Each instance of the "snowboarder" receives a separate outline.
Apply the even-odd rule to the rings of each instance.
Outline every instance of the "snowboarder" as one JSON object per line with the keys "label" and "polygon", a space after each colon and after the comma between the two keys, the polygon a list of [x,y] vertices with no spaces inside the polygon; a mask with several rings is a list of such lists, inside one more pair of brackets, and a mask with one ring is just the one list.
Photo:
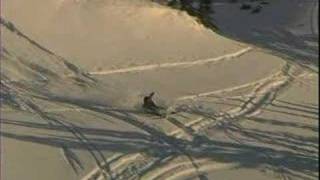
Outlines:
{"label": "snowboarder", "polygon": [[153,99],[152,99],[155,93],[153,92],[151,93],[150,94],[150,95],[144,97],[143,104],[143,108],[150,110],[152,110],[154,111],[160,108],[154,103]]}
{"label": "snowboarder", "polygon": [[144,97],[143,102],[143,108],[149,113],[159,116],[164,117],[166,116],[166,112],[165,108],[159,106],[155,104],[155,103],[152,98],[153,98],[153,97],[155,93],[153,92],[151,93],[150,94],[150,95]]}
{"label": "snowboarder", "polygon": [[168,112],[168,109],[157,105],[156,104],[152,99],[155,93],[153,92],[146,96],[144,97],[143,102],[143,108],[148,112],[152,114],[154,114],[161,117],[165,117],[170,114],[176,114],[176,112],[171,110],[171,111]]}

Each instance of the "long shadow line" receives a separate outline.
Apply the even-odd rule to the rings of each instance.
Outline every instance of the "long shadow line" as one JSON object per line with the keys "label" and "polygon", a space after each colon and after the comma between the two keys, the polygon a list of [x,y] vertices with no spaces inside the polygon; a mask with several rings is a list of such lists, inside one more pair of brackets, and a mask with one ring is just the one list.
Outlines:
{"label": "long shadow line", "polygon": [[279,120],[270,119],[257,117],[248,117],[245,119],[254,121],[258,123],[264,123],[273,125],[282,126],[286,126],[290,127],[299,128],[310,130],[314,132],[318,132],[319,128],[318,127],[314,127],[310,125],[301,124],[297,123],[289,122],[283,122]]}
{"label": "long shadow line", "polygon": [[51,96],[47,93],[45,97],[38,96],[38,98],[42,98],[41,99],[72,104],[81,108],[87,109],[96,112],[104,114],[117,119],[121,120],[138,128],[148,133],[153,136],[161,143],[167,144],[170,147],[179,152],[187,157],[195,168],[197,170],[199,169],[198,165],[195,163],[191,155],[185,150],[184,151],[185,146],[185,142],[181,140],[176,139],[173,137],[168,136],[165,134],[155,129],[140,121],[130,113],[117,109],[101,109],[101,108],[88,103],[81,100],[73,99],[67,99],[63,97]]}
{"label": "long shadow line", "polygon": [[290,102],[283,100],[275,100],[278,102],[290,105],[299,107],[308,109],[317,110],[319,111],[319,106],[315,104],[316,105],[305,105],[296,103]]}
{"label": "long shadow line", "polygon": [[[246,166],[250,167],[257,168],[257,165],[268,164],[277,167],[283,167],[295,171],[301,172],[306,174],[312,172],[316,172],[318,167],[314,164],[317,162],[315,155],[303,155],[284,150],[276,150],[270,147],[264,147],[253,145],[237,144],[212,140],[203,143],[210,146],[204,146],[205,148],[199,150],[199,147],[193,145],[193,142],[188,142],[192,148],[188,149],[190,156],[201,157],[210,157],[216,160],[226,162],[240,162],[241,166]],[[63,141],[69,142],[64,139],[58,138],[53,139],[47,138],[40,139],[43,144],[54,143],[53,145],[60,146]],[[120,147],[114,147],[120,143],[115,141],[113,144],[103,146],[107,148],[113,147],[115,151],[118,150],[129,148],[124,146]],[[27,136],[23,139],[18,136],[9,135],[4,133],[3,136],[7,137],[16,138],[23,140],[29,140],[33,137]],[[159,144],[161,146],[153,147],[154,151],[159,151],[168,146]],[[266,158],[261,156],[262,154],[266,154],[272,158],[264,159]],[[77,142],[76,144],[83,146],[83,144]],[[35,142],[39,143],[39,137]],[[266,133],[267,136],[271,133]],[[249,134],[254,136],[256,134]],[[149,144],[150,148],[152,144]],[[139,145],[137,144],[132,146]]]}
{"label": "long shadow line", "polygon": [[319,113],[320,112],[311,111],[298,108],[288,106],[275,104],[274,103],[270,105],[272,105],[272,106],[286,109],[290,110],[299,111],[305,113],[318,115]]}
{"label": "long shadow line", "polygon": [[285,114],[293,116],[305,118],[309,119],[318,120],[318,117],[316,116],[312,116],[301,114],[300,114],[289,112],[278,110],[266,108],[264,108],[265,111],[274,112]]}
{"label": "long shadow line", "polygon": [[[84,133],[88,135],[99,135],[116,137],[125,138],[135,139],[150,140],[150,137],[144,134],[135,132],[121,132],[113,130],[102,129],[98,128],[87,128],[81,127],[77,126],[79,127],[75,127],[75,129]],[[5,119],[1,118],[1,124],[4,124],[13,125],[31,128],[39,128],[49,130],[56,130],[65,132],[69,132],[62,126],[58,125],[51,125],[40,123],[28,122],[12,120]]]}
{"label": "long shadow line", "polygon": [[[87,145],[80,142],[75,138],[64,136],[60,136],[56,135],[54,136],[46,135],[48,136],[40,135],[26,135],[24,134],[10,133],[3,130],[1,132],[1,136],[18,140],[23,141],[35,143],[45,145],[59,148],[64,147],[72,149],[87,150]],[[90,138],[98,149],[100,150],[117,151],[125,153],[132,153],[138,152],[145,149],[149,149],[151,151],[156,151],[163,148],[167,147],[166,145],[158,144],[151,142],[136,142],[128,140],[124,141],[120,141],[114,140],[114,141],[107,139],[102,139]]]}
{"label": "long shadow line", "polygon": [[[48,113],[44,113],[38,106],[29,101],[25,101],[26,104],[33,110],[44,120],[45,120],[50,123],[50,125],[55,124],[60,125],[66,128],[66,130],[70,132],[81,142],[86,146],[88,151],[94,159],[98,167],[102,170],[104,169],[101,165],[101,163],[98,157],[96,156],[95,151],[96,150],[97,152],[97,149],[90,144],[87,143],[89,143],[87,138],[79,131],[78,131],[73,128],[73,124],[69,123],[63,121],[49,116]],[[98,151],[99,155],[103,160],[105,164],[108,164],[105,158],[102,153]],[[107,178],[105,174],[103,172],[103,176],[106,178]],[[109,172],[111,178],[112,180],[112,174]]]}
{"label": "long shadow line", "polygon": [[239,133],[256,140],[258,142],[259,142],[271,145],[275,145],[289,149],[294,150],[298,152],[313,154],[317,152],[314,150],[310,150],[302,147],[313,147],[311,148],[316,149],[319,147],[309,144],[312,143],[311,141],[301,139],[301,140],[292,138],[288,135],[281,137],[282,136],[276,134],[274,135],[270,135],[269,136],[270,132],[257,131],[253,131],[248,129],[245,129],[241,128],[241,130],[231,127],[230,128],[231,130]]}
{"label": "long shadow line", "polygon": [[[197,155],[199,157],[212,157],[213,159],[228,162],[241,162],[242,166],[246,166],[250,167],[257,168],[257,163],[261,164],[269,164],[280,167],[285,167],[295,171],[302,172],[306,173],[311,171],[313,172],[317,172],[318,165],[316,156],[298,154],[290,151],[284,150],[276,150],[270,147],[261,147],[256,145],[240,144],[210,140],[212,141],[208,143],[213,145],[207,147],[201,151],[194,150],[194,155]],[[271,158],[266,159],[260,154],[268,154]]]}

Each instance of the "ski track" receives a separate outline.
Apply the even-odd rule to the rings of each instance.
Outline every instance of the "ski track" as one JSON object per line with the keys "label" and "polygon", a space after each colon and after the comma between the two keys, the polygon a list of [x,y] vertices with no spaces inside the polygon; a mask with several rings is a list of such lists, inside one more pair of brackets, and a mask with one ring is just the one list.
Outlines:
{"label": "ski track", "polygon": [[[246,96],[247,101],[242,105],[221,114],[213,120],[209,120],[203,117],[198,118],[193,121],[189,122],[184,126],[187,128],[191,128],[196,134],[206,128],[211,128],[222,123],[227,123],[231,120],[235,119],[255,113],[268,101],[272,101],[272,94],[274,93],[283,87],[289,82],[291,78],[305,77],[310,75],[305,73],[295,77],[291,77],[282,71],[279,71],[268,77],[262,79],[237,86],[219,90],[197,94],[196,95],[184,96],[177,98],[176,101],[193,100],[203,97],[207,97],[213,95],[226,93],[249,87],[255,87],[256,89],[253,93]],[[29,106],[33,111],[45,120],[50,121],[54,124],[59,124],[63,126],[79,140],[79,142],[83,143],[95,161],[96,167],[80,180],[103,179],[112,178],[115,176],[119,177],[120,179],[131,172],[125,171],[132,166],[138,165],[140,169],[137,171],[146,171],[143,175],[150,172],[148,168],[162,159],[150,157],[146,157],[141,153],[137,153],[125,155],[117,154],[107,159],[104,156],[85,136],[85,135],[78,131],[72,123],[68,123],[57,119],[52,119],[45,114],[49,112],[82,111],[90,111],[90,109],[78,108],[61,108],[51,109],[44,111],[39,109],[36,105]],[[158,64],[139,66],[113,70],[94,72],[89,72],[88,75],[106,75],[144,71],[163,68],[180,67],[194,66],[230,60],[237,58],[253,50],[251,46],[238,51],[214,58],[205,59],[188,62],[182,62]],[[179,173],[175,175],[170,179],[191,173],[198,172],[197,168],[193,164],[187,157],[184,162],[180,162],[174,167],[169,166],[154,178],[161,177],[168,179],[168,175],[170,175],[175,168],[180,168]],[[178,127],[176,130],[166,133],[168,135],[177,138],[185,138],[184,130]],[[204,164],[200,169],[206,168],[211,169],[218,166]],[[133,178],[139,176],[138,174],[129,174]],[[228,167],[227,165],[223,164],[218,167]],[[200,160],[196,159],[195,162],[201,164]],[[186,156],[183,152],[180,156]]]}
{"label": "ski track", "polygon": [[[85,176],[80,180],[88,180],[94,176],[98,173],[100,173],[100,169],[101,168],[97,167],[95,168],[91,171]],[[123,156],[124,155],[118,154],[116,154],[112,156],[108,158],[107,157],[107,162],[111,162],[114,161],[114,160],[119,158]],[[106,165],[103,161],[103,163],[101,163],[102,168],[103,167]]]}
{"label": "ski track", "polygon": [[[169,164],[165,164],[161,167],[155,171],[150,173],[150,175],[145,175],[147,176],[140,178],[146,180],[169,179],[173,179],[180,176],[184,174],[187,174],[196,173],[196,171],[192,165],[190,161],[182,161],[174,164],[173,164],[169,162]],[[200,165],[200,171],[202,171],[205,169],[213,169],[217,170],[218,169],[222,169],[235,166],[235,164],[215,163],[209,159],[198,159],[194,161],[199,165]]]}
{"label": "ski track", "polygon": [[[270,77],[266,77],[268,78],[264,78],[257,81],[247,83],[242,85],[236,86],[230,88],[222,89],[214,91],[206,92],[193,95],[186,96],[182,96],[176,99],[176,101],[193,100],[197,99],[198,98],[210,96],[218,94],[226,93],[235,91],[241,89],[256,85],[264,82],[270,79]],[[75,111],[79,112],[83,111],[87,111],[86,109],[78,108],[51,108],[53,109],[48,109],[44,111],[47,112],[58,112]],[[1,110],[5,112],[8,111],[12,111],[14,110],[7,109],[3,109]]]}
{"label": "ski track", "polygon": [[[207,126],[213,122],[209,122],[205,121],[207,123],[201,123],[201,121],[204,119],[198,119],[195,121],[200,122],[200,126],[199,123],[190,122],[189,124],[194,124],[189,126],[190,127],[198,132],[205,126]],[[193,166],[189,167],[190,166],[181,166],[183,167],[178,166],[179,170],[179,171],[184,172],[190,172],[188,171],[194,172],[196,171]],[[175,167],[170,168],[172,169],[169,168],[169,170],[163,174],[162,174],[160,179],[164,179],[168,177],[172,172],[173,171],[177,170],[176,169]],[[230,113],[230,116],[239,116],[245,113],[250,110],[239,111],[236,107],[235,112]],[[174,137],[183,137],[183,130],[179,129],[178,132],[175,131],[171,133],[168,133],[174,135]],[[223,114],[220,118],[216,119],[221,121],[225,119],[225,114]],[[281,84],[280,82],[279,85]],[[249,107],[248,109],[250,109]],[[226,114],[228,114],[227,112]],[[188,163],[190,163],[189,161]],[[98,171],[97,173],[99,173]],[[240,112],[237,112],[238,111]]]}
{"label": "ski track", "polygon": [[[287,70],[284,68],[280,73],[276,73],[269,78],[268,78],[262,83],[257,86],[252,96],[253,98],[248,100],[251,104],[243,103],[245,107],[241,108],[237,107],[225,113],[224,113],[213,122],[211,121],[205,121],[202,124],[203,119],[197,119],[196,122],[198,123],[193,123],[190,127],[197,132],[203,131],[204,128],[212,127],[217,125],[225,120],[229,124],[230,119],[234,119],[254,113],[258,108],[258,110],[268,101],[274,99],[269,99],[270,93],[275,93],[283,87],[292,79],[288,76],[290,68]],[[179,173],[170,178],[172,179],[191,173],[195,172],[195,169],[192,167],[185,169],[179,169]],[[176,136],[183,136],[183,130],[180,130],[180,133],[176,133]],[[159,178],[162,179],[168,179],[166,175],[165,178]],[[166,173],[164,174],[170,173],[170,171]]]}
{"label": "ski track", "polygon": [[[211,163],[205,164],[201,166],[200,171],[204,171],[202,172],[217,170],[228,169],[238,166],[235,164],[226,164],[220,163],[218,164],[213,162]],[[193,170],[195,169],[187,168],[189,169],[183,169],[181,170],[177,173],[175,173],[171,176],[165,179],[166,180],[174,180],[176,178],[183,176],[191,175],[193,173],[197,173]]]}
{"label": "ski track", "polygon": [[[194,100],[199,98],[206,97],[219,94],[228,93],[249,87],[256,86],[260,84],[262,84],[281,74],[281,72],[276,72],[268,77],[241,85],[219,90],[206,92],[193,95],[183,96],[179,97],[174,101],[178,102],[176,101]],[[91,111],[81,108],[51,108],[53,109],[48,109],[43,112],[45,112],[49,113],[50,112],[58,112],[75,111],[79,112],[84,111]],[[301,78],[307,78],[312,77],[315,75],[312,73],[305,73],[298,76],[291,76],[296,79]],[[13,112],[14,110],[2,108],[1,112]],[[239,98],[248,97],[252,95],[243,95],[241,96],[234,96],[231,98]],[[257,93],[256,95],[261,95],[261,93]]]}
{"label": "ski track", "polygon": [[[105,158],[103,154],[99,151],[81,131],[77,130],[76,126],[73,123],[64,121],[64,120],[57,119],[54,117],[52,117],[45,112],[37,105],[31,100],[25,99],[20,97],[19,93],[17,93],[18,91],[13,93],[16,94],[16,98],[20,99],[21,103],[22,106],[23,104],[23,109],[29,112],[33,113],[51,125],[59,125],[63,127],[67,131],[71,133],[79,142],[80,143],[84,145],[88,152],[94,160],[96,164],[100,169],[103,175],[105,175],[106,174],[105,169],[101,168],[101,162],[105,162]],[[16,89],[8,84],[3,83],[2,86],[8,88],[12,90],[12,91],[16,91]],[[63,146],[65,145],[61,144],[61,148],[65,147]],[[24,94],[23,91],[22,94]]]}
{"label": "ski track", "polygon": [[[210,127],[211,128],[217,125],[222,122],[229,123],[230,119],[236,119],[240,117],[246,116],[256,112],[269,101],[271,101],[275,98],[271,95],[273,95],[287,85],[293,78],[288,75],[290,69],[285,69],[280,71],[263,80],[262,82],[256,83],[257,85],[252,95],[252,98],[248,99],[248,102],[247,102],[243,103],[243,107],[238,107],[231,110],[225,113],[222,113],[214,122],[210,121],[201,122],[206,119],[200,118],[194,121],[197,122],[189,122],[187,127],[191,127],[193,129],[197,132],[199,132],[206,128]],[[180,176],[187,173],[191,173],[196,171],[193,166],[189,168],[180,170],[181,174],[175,176]],[[174,132],[170,133],[176,137],[183,137],[183,130],[179,129],[178,132]],[[305,74],[301,74],[301,76],[305,76]],[[250,101],[252,103],[247,104]]]}
{"label": "ski track", "polygon": [[[257,81],[252,82],[237,86],[229,88],[213,91],[201,93],[193,95],[188,96],[184,96],[177,98],[177,101],[192,100],[197,99],[202,97],[206,97],[218,94],[226,93],[231,92],[242,89],[252,86],[256,86],[257,85],[265,82],[269,80],[270,78],[271,77],[268,77],[261,79]],[[274,76],[273,74],[272,76]]]}
{"label": "ski track", "polygon": [[[291,76],[291,78],[307,77],[309,75],[305,73],[298,76],[294,76],[286,75],[288,73],[281,70],[263,79],[242,85],[215,91],[204,93],[199,94],[191,96],[186,96],[178,98],[177,100],[195,99],[201,97],[209,96],[215,94],[219,94],[229,92],[248,87],[252,86],[256,87],[253,93],[248,95],[248,99],[251,103],[250,104],[244,103],[244,107],[238,107],[231,110],[227,112],[221,114],[213,121],[209,121],[202,117],[199,118],[186,124],[186,127],[191,128],[197,133],[208,127],[212,128],[214,126],[219,125],[219,123],[226,121],[227,124],[231,119],[235,119],[239,117],[245,116],[256,112],[256,109],[258,109],[265,104],[265,101],[269,101],[269,95],[273,92],[284,86],[289,80]],[[111,167],[109,171],[111,172],[110,176],[118,176],[122,177],[121,174],[126,173],[127,168],[136,164],[140,164],[145,170],[160,159],[150,157],[149,163],[145,163],[145,157],[140,153],[136,153],[127,155],[110,164]],[[110,160],[109,159],[102,162],[97,161],[97,167],[81,179],[84,180],[89,180],[93,178],[98,179],[105,179],[106,177],[105,167]],[[184,138],[184,131],[180,128],[166,134],[178,138]],[[184,166],[184,168],[180,169],[181,175],[188,173],[196,172],[195,166]],[[65,108],[67,109],[62,108],[60,109],[51,109],[51,111],[60,112],[72,110],[75,111],[82,111],[87,109],[75,108]],[[73,132],[80,141],[86,141],[86,139],[80,135],[80,138],[77,132]],[[88,147],[89,152],[95,149],[93,147]],[[167,177],[166,174],[171,172],[170,170],[161,176]],[[136,177],[138,174],[132,174],[132,177]],[[84,142],[86,145],[90,146],[90,143]],[[187,159],[185,163],[191,163]],[[94,153],[91,155],[95,156]]]}
{"label": "ski track", "polygon": [[161,64],[155,64],[138,66],[120,69],[111,70],[103,71],[97,71],[87,73],[90,75],[108,75],[122,73],[137,72],[151,70],[165,68],[177,67],[182,66],[191,66],[200,65],[217,62],[221,61],[230,60],[241,56],[253,50],[253,48],[251,47],[247,47],[236,52],[228,54],[214,58],[204,59],[194,61],[186,62],[165,63]]}
{"label": "ski track", "polygon": [[[245,102],[243,106],[237,107],[219,115],[214,121],[201,117],[189,122],[185,125],[187,128],[191,128],[197,133],[208,127],[212,128],[222,122],[228,123],[232,119],[249,115],[256,112],[264,105],[266,101],[270,101],[269,95],[280,89],[292,79],[303,77],[303,78],[311,76],[313,74],[303,73],[295,76],[288,73],[282,69],[265,78],[238,86],[233,87],[210,92],[202,93],[190,96],[185,96],[175,99],[178,101],[187,100],[191,100],[216,94],[221,94],[230,92],[251,86],[255,87],[253,93],[246,96],[251,103]],[[92,156],[96,158],[97,167],[84,176],[81,180],[101,179],[105,179],[108,177],[119,176],[120,180],[123,173],[128,173],[127,168],[137,165],[147,172],[143,174],[150,173],[148,167],[160,160],[158,158],[146,157],[141,153],[130,154],[120,157],[120,155],[116,155],[108,159],[100,161],[96,155],[96,153],[101,156],[100,152],[94,152],[95,150],[83,135],[75,130],[72,124],[70,126],[64,122],[55,122],[61,124],[71,131],[80,141],[88,146],[88,151],[91,151]],[[50,109],[44,112],[52,112],[75,111],[90,111],[90,110],[79,108],[60,108],[56,109]],[[179,138],[184,138],[185,135],[182,129],[177,128],[176,130],[167,133],[167,135]],[[180,169],[179,176],[184,174],[193,173],[197,171],[194,166],[184,166],[184,168]],[[106,172],[106,166],[110,166],[109,173]],[[136,174],[129,174],[133,177],[139,176]],[[170,169],[168,172],[161,175],[166,177],[166,173],[170,173]],[[42,112],[35,109],[40,113],[38,113],[41,117]],[[109,164],[113,159],[117,159],[115,161]],[[186,163],[192,163],[186,159]],[[207,167],[208,168],[212,167],[212,165]],[[204,168],[201,165],[200,168]],[[148,158],[147,163],[146,158]]]}

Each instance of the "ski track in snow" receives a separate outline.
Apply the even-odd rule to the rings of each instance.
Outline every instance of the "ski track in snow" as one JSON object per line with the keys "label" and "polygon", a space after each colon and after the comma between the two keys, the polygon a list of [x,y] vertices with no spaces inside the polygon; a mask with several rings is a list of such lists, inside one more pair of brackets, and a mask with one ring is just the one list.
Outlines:
{"label": "ski track in snow", "polygon": [[[223,89],[186,96],[179,97],[175,101],[194,100],[201,97],[207,97],[213,95],[226,93],[249,87],[254,87],[255,91],[246,98],[249,103],[245,102],[240,106],[219,114],[214,120],[209,120],[203,117],[196,118],[196,119],[185,124],[185,127],[193,130],[197,134],[206,128],[215,126],[223,123],[227,123],[230,118],[234,119],[257,112],[265,103],[271,100],[272,101],[274,91],[276,91],[289,81],[289,75],[283,74],[283,69],[265,78],[259,80],[236,86]],[[53,123],[62,125],[76,137],[78,141],[85,145],[87,149],[95,161],[96,167],[83,177],[82,180],[101,179],[119,177],[119,179],[126,177],[136,177],[142,175],[148,174],[153,172],[152,165],[162,160],[158,157],[146,156],[140,152],[126,155],[117,154],[109,158],[105,158],[102,152],[95,147],[86,136],[77,130],[72,123],[68,123],[57,120]],[[202,59],[189,62],[180,62],[157,64],[146,65],[113,70],[94,72],[87,73],[94,76],[118,74],[121,73],[140,72],[144,71],[164,68],[185,67],[189,67],[232,60],[252,51],[255,48],[247,47],[232,53],[226,54],[218,57],[206,59]],[[156,172],[155,178],[168,179],[174,170],[178,168],[180,172],[173,177],[176,177],[190,173],[198,173],[198,167],[193,165],[193,160],[186,158],[181,162],[173,166],[168,166],[160,172]],[[90,111],[90,109],[80,108],[69,108],[58,108],[48,109],[42,112],[36,108],[35,110],[46,119],[47,117],[44,113],[53,112],[78,111]],[[200,163],[199,169],[206,167],[206,168],[210,169],[231,167],[227,164],[222,164],[216,167],[213,162],[208,161],[203,164],[201,164],[201,160],[195,159],[196,164]],[[171,136],[177,138],[186,138],[187,135],[183,129],[179,127],[170,132],[166,132],[166,136]],[[135,166],[139,167],[138,171],[143,174],[136,174],[127,170]],[[73,162],[66,158],[68,158],[63,150],[63,154],[67,163]],[[309,74],[303,74],[303,76],[307,76]],[[181,154],[180,156],[185,156],[185,154]],[[298,77],[302,77],[301,73]],[[72,77],[74,75],[68,75]]]}
{"label": "ski track in snow", "polygon": [[90,72],[87,74],[92,75],[108,75],[122,73],[137,72],[151,70],[165,68],[179,67],[179,66],[183,67],[184,66],[191,66],[207,64],[217,62],[228,60],[230,60],[241,56],[253,50],[253,48],[251,47],[247,47],[245,48],[240,50],[233,53],[222,55],[224,56],[214,57],[216,58],[203,59],[194,61],[186,62],[179,62],[171,63],[155,64],[138,66],[120,69],[111,70],[103,71],[96,71]]}
{"label": "ski track in snow", "polygon": [[[265,78],[263,78],[259,80],[251,82],[237,86],[232,87],[218,90],[206,92],[201,93],[192,95],[178,97],[175,101],[178,102],[176,101],[194,100],[199,98],[206,97],[219,94],[228,93],[245,88],[252,86],[255,86],[263,83],[269,80],[274,76],[280,73],[278,71],[277,73]],[[48,113],[55,112],[60,112],[75,111],[79,112],[88,110],[81,108],[75,108],[67,107],[65,108],[50,108],[46,110],[43,111]],[[295,77],[294,78],[308,77],[312,77],[315,75],[312,73],[305,73]],[[14,110],[2,108],[1,112],[13,112]],[[247,97],[250,95],[245,95],[241,96],[234,96],[231,98],[236,98]]]}
{"label": "ski track in snow", "polygon": [[[237,107],[219,115],[215,121],[209,121],[204,118],[199,118],[186,124],[186,127],[191,128],[197,133],[201,131],[205,128],[211,127],[218,125],[223,122],[226,123],[230,117],[233,119],[244,116],[250,115],[257,112],[262,107],[274,99],[274,94],[288,84],[292,78],[289,74],[290,68],[286,70],[285,65],[281,70],[273,74],[268,77],[258,81],[251,83],[246,84],[246,86],[238,86],[238,88],[229,88],[226,90],[224,90],[228,92],[239,88],[255,85],[254,90],[250,97],[247,101],[252,103],[245,102],[239,107]],[[197,171],[194,166],[184,166],[191,163],[187,159],[180,163],[184,164],[182,167],[177,167],[181,173],[177,174],[177,177],[185,174],[198,172]],[[168,135],[178,138],[184,138],[184,131],[181,129],[177,129],[173,131],[168,133]],[[167,175],[172,173],[175,168],[169,168],[160,174],[155,173],[157,177],[167,177]],[[133,155],[135,158],[132,158],[130,162],[136,164],[142,163],[136,158],[143,157],[143,155],[139,153]],[[199,167],[200,169],[205,167],[209,169],[215,169],[214,163],[208,162],[209,163]],[[231,167],[235,164],[226,165],[228,164],[222,165],[218,169]],[[121,161],[121,164],[117,167],[131,163],[129,162]],[[297,76],[298,77],[303,77],[310,75],[305,73]],[[91,173],[91,175],[95,174],[95,176],[101,172],[95,171],[97,173]],[[224,92],[223,89],[215,92],[218,93]],[[89,179],[87,175],[85,179]],[[193,97],[200,97],[198,95]],[[137,175],[131,174],[135,177]],[[157,162],[154,159],[153,162]],[[212,92],[209,93],[211,96]]]}
{"label": "ski track in snow", "polygon": [[[294,76],[286,74],[282,69],[272,74],[267,77],[262,79],[237,86],[214,91],[197,94],[189,96],[183,96],[176,99],[178,101],[189,100],[193,100],[201,97],[205,97],[216,94],[221,94],[225,93],[230,92],[244,88],[253,86],[256,91],[247,97],[254,99],[247,100],[253,102],[253,103],[243,106],[237,107],[227,112],[221,114],[217,117],[215,121],[211,121],[204,118],[198,118],[186,124],[186,127],[191,128],[196,132],[202,131],[203,128],[210,127],[217,125],[224,121],[230,117],[234,118],[235,117],[243,116],[254,113],[258,109],[263,106],[265,101],[269,101],[269,94],[281,87],[288,82],[289,77],[296,78],[313,76],[313,74],[307,73],[299,74],[298,76]],[[160,160],[149,156],[146,164],[143,154],[139,153],[135,153],[126,155],[118,159],[111,163],[111,171],[113,175],[120,176],[128,173],[126,169],[133,164],[139,164],[146,168],[148,173],[148,167]],[[104,167],[108,165],[110,160],[108,159],[103,162],[97,162],[97,167],[91,171],[85,176],[81,179],[83,180],[95,178],[102,179],[109,175],[106,173]],[[60,108],[56,109],[49,109],[45,112],[53,112],[76,111],[87,111],[86,109],[78,108]],[[173,131],[166,134],[177,138],[184,138],[185,135],[182,129],[177,128]],[[196,172],[195,167],[191,166],[183,166],[181,171],[181,175],[188,173],[192,173]],[[205,166],[209,168],[213,166],[212,162],[207,162],[210,164],[199,167],[201,168]],[[168,170],[170,171],[162,172],[165,173],[158,176],[165,176],[172,171]],[[183,163],[190,164],[189,160],[186,159]],[[223,165],[220,167],[228,167]],[[132,174],[132,176],[138,176],[133,174]],[[92,150],[91,148],[88,150]]]}

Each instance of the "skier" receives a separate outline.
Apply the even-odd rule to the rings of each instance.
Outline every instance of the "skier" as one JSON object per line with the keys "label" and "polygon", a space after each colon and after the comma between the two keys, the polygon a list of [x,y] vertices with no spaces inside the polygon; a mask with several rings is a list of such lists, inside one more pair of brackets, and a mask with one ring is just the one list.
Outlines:
{"label": "skier", "polygon": [[143,104],[143,108],[150,110],[155,111],[160,108],[154,103],[153,99],[152,99],[155,93],[153,92],[151,93],[150,94],[150,95],[144,97]]}
{"label": "skier", "polygon": [[155,93],[153,92],[146,96],[144,97],[143,102],[143,108],[148,112],[154,114],[158,116],[165,117],[170,114],[176,114],[176,112],[171,110],[169,112],[166,108],[156,105],[156,103],[152,99]]}

